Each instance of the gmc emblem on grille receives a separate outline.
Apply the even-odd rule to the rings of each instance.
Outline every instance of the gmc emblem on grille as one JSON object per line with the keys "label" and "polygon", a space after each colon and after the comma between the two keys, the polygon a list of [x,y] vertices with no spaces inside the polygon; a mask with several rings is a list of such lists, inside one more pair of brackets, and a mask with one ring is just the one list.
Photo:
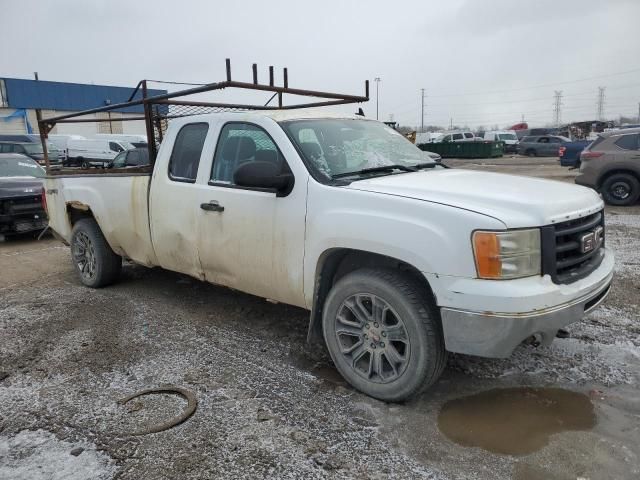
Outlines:
{"label": "gmc emblem on grille", "polygon": [[604,238],[604,228],[601,226],[599,226],[593,231],[585,234],[580,237],[580,247],[582,254],[587,253],[592,251],[600,247],[603,242]]}

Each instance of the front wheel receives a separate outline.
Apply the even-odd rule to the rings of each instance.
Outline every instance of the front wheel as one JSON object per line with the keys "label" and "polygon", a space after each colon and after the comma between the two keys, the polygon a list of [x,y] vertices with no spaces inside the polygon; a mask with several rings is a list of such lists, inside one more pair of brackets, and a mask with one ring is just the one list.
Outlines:
{"label": "front wheel", "polygon": [[535,149],[527,149],[525,153],[527,156],[532,157],[536,157],[537,155],[537,153]]}
{"label": "front wheel", "polygon": [[602,195],[606,203],[611,205],[624,206],[635,204],[640,196],[640,183],[637,178],[630,174],[624,173],[619,173],[608,176],[603,183],[601,189]]}
{"label": "front wheel", "polygon": [[346,275],[334,285],[326,300],[323,316],[323,333],[329,352],[336,367],[341,374],[352,386],[366,394],[384,401],[403,401],[418,394],[433,384],[440,376],[445,366],[446,356],[438,313],[426,288],[404,272],[393,270],[361,269]]}
{"label": "front wheel", "polygon": [[95,220],[91,218],[85,218],[76,222],[73,228],[71,239],[71,257],[77,273],[81,282],[88,287],[99,288],[114,283],[119,276],[122,265],[122,258],[114,252],[108,244]]}

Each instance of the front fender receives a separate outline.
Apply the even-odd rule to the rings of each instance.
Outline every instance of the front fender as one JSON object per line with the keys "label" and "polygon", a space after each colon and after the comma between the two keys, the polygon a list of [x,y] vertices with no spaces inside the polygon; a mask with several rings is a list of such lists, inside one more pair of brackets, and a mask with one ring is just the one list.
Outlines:
{"label": "front fender", "polygon": [[471,244],[471,234],[476,228],[501,229],[505,226],[496,219],[478,213],[449,206],[413,199],[351,189],[322,185],[311,182],[309,191],[305,256],[305,299],[308,306],[312,307],[315,284],[322,256],[332,249],[341,248],[358,250],[391,257],[411,265],[420,272],[461,277],[475,277],[475,269]]}

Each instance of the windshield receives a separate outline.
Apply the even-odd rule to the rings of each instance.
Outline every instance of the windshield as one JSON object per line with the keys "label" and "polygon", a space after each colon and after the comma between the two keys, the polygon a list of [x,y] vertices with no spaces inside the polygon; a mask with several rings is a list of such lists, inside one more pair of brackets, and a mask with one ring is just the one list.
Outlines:
{"label": "windshield", "polygon": [[45,176],[45,170],[30,158],[18,159],[13,158],[7,159],[0,158],[0,177],[25,177],[23,176],[42,178]]}
{"label": "windshield", "polygon": [[23,146],[25,151],[30,154],[43,154],[43,149],[41,144],[39,143],[24,143]]}
{"label": "windshield", "polygon": [[411,167],[417,164],[434,163],[426,154],[409,141],[401,134],[381,123],[367,120],[345,119],[311,119],[281,122],[281,126],[296,145],[310,167],[325,178],[330,179],[336,175],[342,175],[366,169],[395,165]]}
{"label": "windshield", "polygon": [[502,134],[498,134],[499,139],[502,140],[517,140],[517,136],[515,134],[511,133],[506,133]]}

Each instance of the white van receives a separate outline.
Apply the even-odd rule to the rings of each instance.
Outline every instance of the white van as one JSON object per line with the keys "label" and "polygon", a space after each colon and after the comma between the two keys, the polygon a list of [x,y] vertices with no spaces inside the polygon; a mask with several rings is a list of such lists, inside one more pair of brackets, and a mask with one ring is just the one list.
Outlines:
{"label": "white van", "polygon": [[129,142],[106,139],[73,139],[68,141],[68,160],[69,164],[81,165],[84,168],[89,168],[90,166],[105,167],[115,158],[118,153],[134,148]]}
{"label": "white van", "polygon": [[443,136],[436,140],[438,142],[445,142],[443,143],[452,142],[471,142],[475,141],[482,140],[481,138],[477,138],[473,132],[469,131],[459,130],[461,131],[455,131],[445,132]]}
{"label": "white van", "polygon": [[146,148],[148,144],[146,135],[134,134],[96,134],[89,137],[94,139],[109,140],[121,141],[126,142],[131,144],[137,148]]}
{"label": "white van", "polygon": [[505,146],[504,152],[509,153],[516,153],[519,141],[516,132],[512,130],[507,130],[503,131],[486,131],[484,134],[484,140],[493,141],[500,141],[504,142]]}
{"label": "white van", "polygon": [[59,134],[49,134],[47,138],[50,142],[58,148],[62,153],[63,163],[67,163],[68,155],[68,142],[71,140],[82,140],[86,138],[82,136],[70,134],[71,135]]}

